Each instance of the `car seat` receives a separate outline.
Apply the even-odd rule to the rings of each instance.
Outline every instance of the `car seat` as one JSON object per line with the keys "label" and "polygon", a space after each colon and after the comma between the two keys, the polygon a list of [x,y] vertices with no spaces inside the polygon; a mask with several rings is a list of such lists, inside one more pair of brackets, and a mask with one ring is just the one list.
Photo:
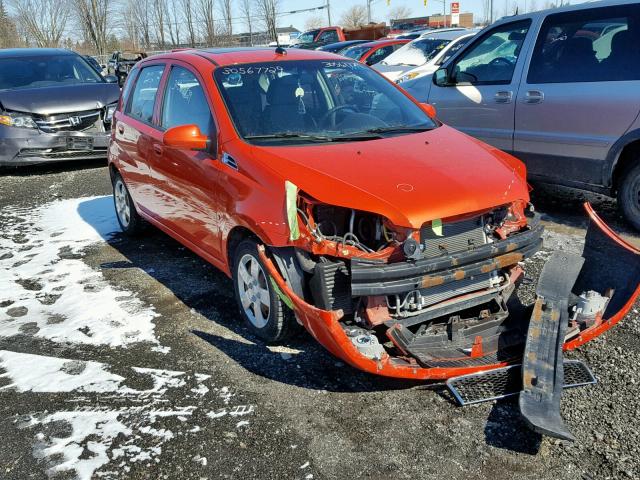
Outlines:
{"label": "car seat", "polygon": [[273,79],[270,84],[267,94],[267,100],[268,104],[264,111],[263,118],[270,133],[293,131],[300,131],[302,125],[307,127],[313,123],[306,111],[306,106],[304,102],[304,97],[296,97],[296,91],[299,86],[299,77],[296,75],[289,75],[282,77]]}

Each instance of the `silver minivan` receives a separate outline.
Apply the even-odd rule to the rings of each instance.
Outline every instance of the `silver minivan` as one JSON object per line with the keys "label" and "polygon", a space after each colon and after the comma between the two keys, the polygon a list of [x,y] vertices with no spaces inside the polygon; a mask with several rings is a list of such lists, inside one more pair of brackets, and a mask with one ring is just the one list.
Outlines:
{"label": "silver minivan", "polygon": [[531,180],[560,184],[618,197],[618,203],[630,223],[640,230],[640,2],[628,0],[605,0],[504,18],[485,29],[433,74],[431,81],[401,84],[412,95],[435,106],[442,121],[522,159],[527,165]]}

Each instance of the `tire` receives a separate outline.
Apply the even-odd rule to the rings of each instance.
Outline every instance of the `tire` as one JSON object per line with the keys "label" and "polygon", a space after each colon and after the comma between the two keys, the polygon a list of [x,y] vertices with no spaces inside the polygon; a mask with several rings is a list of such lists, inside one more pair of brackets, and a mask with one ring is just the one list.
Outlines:
{"label": "tire", "polygon": [[131,236],[135,236],[141,233],[144,227],[143,219],[139,215],[137,211],[124,181],[120,174],[116,172],[113,179],[113,191],[114,205],[117,219],[122,231],[127,235]]}
{"label": "tire", "polygon": [[625,172],[618,190],[618,203],[621,210],[627,220],[636,230],[640,231],[640,163]]}
{"label": "tire", "polygon": [[235,250],[232,275],[236,299],[241,314],[245,322],[251,331],[266,342],[277,342],[287,338],[297,331],[297,323],[292,311],[282,302],[272,284],[265,268],[258,255],[258,243],[252,239],[246,239],[241,242]]}

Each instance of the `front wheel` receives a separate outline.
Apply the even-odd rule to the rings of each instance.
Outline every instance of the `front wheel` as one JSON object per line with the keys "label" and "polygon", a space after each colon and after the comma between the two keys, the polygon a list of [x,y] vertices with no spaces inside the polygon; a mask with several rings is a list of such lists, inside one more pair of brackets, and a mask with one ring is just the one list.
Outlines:
{"label": "front wheel", "polygon": [[143,221],[136,209],[132,199],[121,175],[116,173],[113,180],[113,194],[117,220],[123,232],[128,235],[133,236],[140,233],[143,228]]}
{"label": "front wheel", "polygon": [[618,191],[618,204],[628,222],[636,229],[640,231],[640,163],[630,169],[625,173]]}
{"label": "front wheel", "polygon": [[251,239],[246,239],[239,244],[234,254],[234,262],[232,272],[236,298],[241,314],[248,327],[258,336],[268,342],[276,342],[286,338],[296,331],[297,323],[291,311],[287,308],[279,297],[263,264],[259,257],[257,242]]}

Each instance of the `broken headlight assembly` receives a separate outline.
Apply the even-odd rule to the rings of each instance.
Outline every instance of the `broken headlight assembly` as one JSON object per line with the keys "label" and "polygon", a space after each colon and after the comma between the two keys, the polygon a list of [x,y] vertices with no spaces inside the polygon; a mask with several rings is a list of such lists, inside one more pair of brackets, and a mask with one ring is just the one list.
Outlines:
{"label": "broken headlight assembly", "polygon": [[31,116],[26,114],[10,112],[5,112],[0,115],[0,125],[18,128],[22,128],[37,129],[37,125]]}

